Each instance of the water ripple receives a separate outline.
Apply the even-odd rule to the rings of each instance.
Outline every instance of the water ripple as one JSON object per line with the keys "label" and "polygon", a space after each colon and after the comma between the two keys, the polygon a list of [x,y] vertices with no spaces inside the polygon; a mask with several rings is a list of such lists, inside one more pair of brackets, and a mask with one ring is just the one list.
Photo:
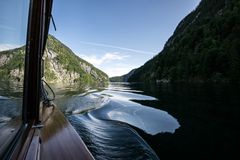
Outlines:
{"label": "water ripple", "polygon": [[157,160],[159,159],[153,150],[148,145],[138,134],[138,133],[131,128],[127,125],[122,123],[111,121],[105,121],[97,119],[93,117],[88,113],[83,114],[85,115],[74,115],[68,116],[69,120],[83,139],[86,144],[93,155],[97,160],[131,160],[135,159],[140,160]]}

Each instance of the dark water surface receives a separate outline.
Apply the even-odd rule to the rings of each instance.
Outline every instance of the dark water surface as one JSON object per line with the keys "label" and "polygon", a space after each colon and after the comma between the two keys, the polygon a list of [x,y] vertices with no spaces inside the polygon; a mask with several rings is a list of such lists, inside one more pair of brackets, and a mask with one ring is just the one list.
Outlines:
{"label": "dark water surface", "polygon": [[4,82],[0,81],[0,129],[10,121],[16,117],[20,116],[22,112],[22,91],[23,89],[22,84],[12,84],[8,82]]}
{"label": "dark water surface", "polygon": [[57,103],[85,142],[96,159],[104,160],[127,159],[162,159],[160,160],[177,159],[236,159],[232,157],[238,156],[240,141],[240,90],[239,86],[219,84],[210,85],[204,84],[145,84],[113,83],[108,88],[101,90],[91,90],[83,94],[73,90],[58,90],[58,96]]}
{"label": "dark water surface", "polygon": [[155,136],[150,136],[143,133],[141,134],[153,149],[154,149],[161,159],[239,159],[240,131],[240,90],[239,86],[225,84],[171,84],[151,85],[147,86],[142,84],[134,84],[130,86],[134,89],[137,88],[144,91],[144,94],[157,97],[160,100],[156,102],[139,102],[139,103],[161,109],[166,111],[178,119],[181,126],[174,134],[159,134]]}

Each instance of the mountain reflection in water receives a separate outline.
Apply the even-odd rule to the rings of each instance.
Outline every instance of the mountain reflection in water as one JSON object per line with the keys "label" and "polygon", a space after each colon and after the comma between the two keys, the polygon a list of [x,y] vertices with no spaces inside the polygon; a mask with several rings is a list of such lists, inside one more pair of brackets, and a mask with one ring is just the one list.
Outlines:
{"label": "mountain reflection in water", "polygon": [[[105,89],[84,91],[75,87],[64,87],[51,85],[56,93],[57,97],[55,102],[60,108],[81,136],[94,156],[98,159],[158,159],[159,156],[161,160],[168,159],[200,160],[205,159],[235,159],[234,157],[239,156],[240,134],[240,85],[232,84],[172,84],[168,83],[164,84],[122,83],[114,83]],[[22,95],[22,91],[21,87],[15,87],[6,83],[0,83],[0,128],[2,127],[15,117],[21,114]]]}
{"label": "mountain reflection in water", "polygon": [[177,120],[166,112],[161,110],[149,107],[136,102],[135,100],[140,101],[159,101],[156,98],[144,95],[139,90],[132,90],[124,85],[118,85],[111,85],[107,88],[101,91],[91,91],[86,94],[79,94],[63,97],[65,98],[59,98],[57,102],[63,112],[67,115],[70,122],[81,136],[96,159],[151,159],[158,159],[157,155],[138,133],[134,130],[133,126],[148,134],[155,135],[159,133],[174,133],[176,129],[180,127],[180,126]]}
{"label": "mountain reflection in water", "polygon": [[16,117],[20,116],[22,111],[22,84],[12,84],[8,82],[6,82],[0,81],[0,129],[5,125],[11,120]]}

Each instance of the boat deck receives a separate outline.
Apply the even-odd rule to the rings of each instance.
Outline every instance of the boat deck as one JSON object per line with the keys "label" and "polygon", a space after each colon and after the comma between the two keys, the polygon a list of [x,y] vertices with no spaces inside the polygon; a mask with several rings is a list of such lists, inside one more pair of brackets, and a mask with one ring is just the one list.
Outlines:
{"label": "boat deck", "polygon": [[70,123],[66,119],[61,111],[56,107],[50,107],[48,108],[42,107],[41,116],[42,124],[38,126],[33,126],[30,131],[19,154],[15,157],[13,159],[37,160],[41,159],[42,160],[80,160],[78,159],[87,160],[94,160],[93,156],[89,151],[79,135],[77,133]]}
{"label": "boat deck", "polygon": [[71,125],[66,119],[63,114],[57,107],[53,107],[47,108],[43,107],[42,112],[42,124],[44,125],[42,129],[39,129],[39,133],[41,141],[40,150],[40,159],[46,160],[47,159],[66,159],[70,160],[78,159],[91,160],[95,159],[93,157],[80,137],[75,130]]}

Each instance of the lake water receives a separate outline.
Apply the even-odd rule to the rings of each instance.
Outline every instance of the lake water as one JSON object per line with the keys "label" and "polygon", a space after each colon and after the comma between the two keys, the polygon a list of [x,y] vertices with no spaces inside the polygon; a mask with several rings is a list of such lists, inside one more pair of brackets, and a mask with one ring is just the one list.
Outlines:
{"label": "lake water", "polygon": [[101,90],[91,90],[84,94],[80,93],[69,96],[65,95],[57,100],[58,105],[81,136],[95,158],[100,160],[129,159],[129,160],[136,159],[143,159],[141,160],[150,159],[159,159],[156,153],[141,136],[135,129],[136,128],[150,135],[156,135],[160,133],[174,133],[176,129],[180,127],[178,120],[166,112],[149,106],[134,102],[134,100],[143,101],[158,101],[158,99],[154,97],[145,95],[139,90],[131,90],[131,88],[127,86],[129,84],[120,83],[122,84],[111,84],[108,88]]}
{"label": "lake water", "polygon": [[[61,87],[53,86],[57,96],[55,102],[75,128],[97,160],[113,160],[117,159],[130,160],[145,160],[149,159],[154,160],[159,159],[163,160],[184,159],[239,159],[240,133],[240,89],[239,85],[225,84],[161,84],[121,83],[112,83],[106,88],[89,90],[85,92],[74,87]],[[9,89],[8,85],[0,84],[0,127],[16,115],[20,114],[21,92],[15,89]]]}
{"label": "lake water", "polygon": [[133,84],[127,83],[112,83],[108,88],[101,90],[90,90],[89,92],[82,94],[75,91],[70,91],[58,98],[57,103],[81,136],[96,159],[107,159],[111,160],[116,159],[170,159],[233,159],[234,156],[239,156],[238,151],[240,143],[240,90],[239,86],[227,84],[143,84],[137,83]]}
{"label": "lake water", "polygon": [[4,82],[0,81],[0,129],[5,125],[12,119],[21,115],[22,107],[22,93],[23,89],[22,84],[13,84],[6,82]]}

